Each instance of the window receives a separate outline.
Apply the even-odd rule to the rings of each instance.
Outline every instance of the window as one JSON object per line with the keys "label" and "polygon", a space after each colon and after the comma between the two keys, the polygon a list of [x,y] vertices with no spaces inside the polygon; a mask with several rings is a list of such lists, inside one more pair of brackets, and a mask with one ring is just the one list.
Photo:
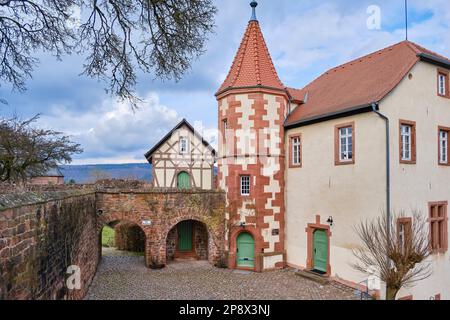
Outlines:
{"label": "window", "polygon": [[247,176],[241,176],[240,179],[240,185],[241,195],[244,196],[249,196],[250,194],[250,176],[249,176],[245,175]]}
{"label": "window", "polygon": [[400,120],[400,162],[407,164],[416,164],[416,126],[415,122]]}
{"label": "window", "polygon": [[446,94],[446,76],[444,74],[440,73],[439,76],[439,83],[438,88],[439,95],[445,96]]}
{"label": "window", "polygon": [[336,126],[335,131],[335,165],[351,164],[355,164],[355,143],[354,134],[355,132],[354,127],[354,123],[349,123],[351,124],[347,124]]}
{"label": "window", "polygon": [[179,141],[180,146],[179,148],[180,150],[180,154],[187,154],[189,152],[188,147],[188,139],[183,137],[181,138],[180,139],[180,143]]}
{"label": "window", "polygon": [[449,158],[450,154],[449,145],[448,147],[449,139],[450,128],[440,127],[439,128],[439,155],[438,153],[439,159],[439,164],[442,165],[450,165]]}
{"label": "window", "polygon": [[449,72],[445,70],[438,70],[438,81],[437,79],[438,84],[437,85],[438,95],[444,97],[450,98],[450,94],[449,89],[450,89],[449,84]]}
{"label": "window", "polygon": [[437,202],[435,203],[430,203],[429,206],[430,238],[430,245],[432,253],[446,253],[448,246],[448,234],[447,236],[448,225],[447,210],[448,202]]}
{"label": "window", "polygon": [[397,220],[398,242],[404,252],[408,251],[411,246],[412,223],[412,219],[410,218],[400,218]]}
{"label": "window", "polygon": [[291,146],[290,163],[290,167],[300,167],[302,159],[301,158],[301,140],[300,136],[292,136],[291,139]]}
{"label": "window", "polygon": [[222,131],[223,137],[225,144],[226,145],[227,140],[227,136],[228,124],[227,119],[225,119],[222,121],[223,129],[223,133]]}
{"label": "window", "polygon": [[223,119],[225,120],[222,120],[222,135],[223,147],[222,151],[224,155],[227,155],[227,144],[228,142],[227,137],[228,123],[227,119]]}

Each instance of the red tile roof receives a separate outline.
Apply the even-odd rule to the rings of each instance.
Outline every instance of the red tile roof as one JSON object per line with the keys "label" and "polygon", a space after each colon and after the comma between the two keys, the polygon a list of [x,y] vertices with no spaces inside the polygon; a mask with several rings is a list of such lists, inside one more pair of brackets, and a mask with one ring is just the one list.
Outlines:
{"label": "red tile roof", "polygon": [[275,69],[258,22],[254,20],[249,22],[247,29],[228,75],[224,82],[218,91],[218,94],[230,88],[248,87],[261,86],[284,90],[285,87],[279,78]]}
{"label": "red tile roof", "polygon": [[367,105],[381,100],[394,89],[420,59],[419,54],[427,54],[450,62],[450,60],[407,40],[394,45],[329,70],[301,90],[288,89],[291,95],[303,100],[304,104],[296,108],[289,116],[286,122],[287,126],[300,122],[330,114],[342,112],[355,107]]}

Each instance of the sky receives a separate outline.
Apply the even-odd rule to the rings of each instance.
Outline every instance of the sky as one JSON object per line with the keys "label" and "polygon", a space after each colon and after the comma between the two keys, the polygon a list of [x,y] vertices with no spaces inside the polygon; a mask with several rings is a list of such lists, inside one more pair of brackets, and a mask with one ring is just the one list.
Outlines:
{"label": "sky", "polygon": [[[0,96],[8,101],[8,105],[0,105],[0,116],[6,117],[15,113],[24,118],[40,113],[39,126],[64,132],[82,145],[84,152],[75,156],[73,164],[107,164],[145,162],[144,154],[182,119],[186,117],[214,146],[217,123],[217,104],[214,94],[226,77],[251,15],[250,0],[215,0],[218,10],[215,33],[209,37],[205,53],[192,64],[192,68],[181,81],[159,81],[151,74],[139,74],[137,92],[146,101],[134,113],[128,104],[119,102],[104,91],[105,84],[80,75],[84,57],[75,55],[65,56],[61,62],[50,55],[39,54],[40,63],[27,85],[28,90],[24,93],[13,92],[6,84],[1,83]],[[355,1],[345,0],[258,0],[257,15],[271,55],[280,78],[286,86],[301,88],[329,69],[353,59],[401,41],[405,39],[404,0]],[[450,6],[447,0],[409,0],[409,39],[450,58]],[[372,24],[375,11],[373,5],[380,10],[380,24]]]}

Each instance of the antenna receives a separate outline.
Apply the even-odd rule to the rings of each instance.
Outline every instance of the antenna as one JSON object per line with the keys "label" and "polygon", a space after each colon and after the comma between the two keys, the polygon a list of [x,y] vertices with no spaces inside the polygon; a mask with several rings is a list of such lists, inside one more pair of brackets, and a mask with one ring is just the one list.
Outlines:
{"label": "antenna", "polygon": [[405,0],[405,23],[406,37],[407,42],[408,40],[408,0]]}

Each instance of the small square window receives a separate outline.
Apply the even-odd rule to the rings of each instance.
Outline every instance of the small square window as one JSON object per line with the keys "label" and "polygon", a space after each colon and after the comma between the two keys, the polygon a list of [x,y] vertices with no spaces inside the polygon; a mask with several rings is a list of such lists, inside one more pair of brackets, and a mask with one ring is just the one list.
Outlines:
{"label": "small square window", "polygon": [[244,196],[249,196],[250,194],[250,176],[241,176],[240,179],[240,185],[241,195]]}

